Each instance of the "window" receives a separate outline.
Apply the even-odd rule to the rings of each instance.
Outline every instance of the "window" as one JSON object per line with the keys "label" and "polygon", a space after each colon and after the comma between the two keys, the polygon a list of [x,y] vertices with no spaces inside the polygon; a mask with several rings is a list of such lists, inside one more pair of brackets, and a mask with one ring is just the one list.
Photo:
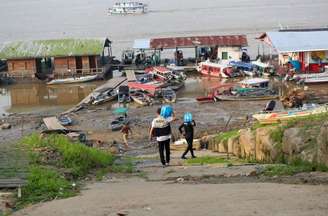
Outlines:
{"label": "window", "polygon": [[228,58],[228,52],[222,52],[222,60],[227,60]]}

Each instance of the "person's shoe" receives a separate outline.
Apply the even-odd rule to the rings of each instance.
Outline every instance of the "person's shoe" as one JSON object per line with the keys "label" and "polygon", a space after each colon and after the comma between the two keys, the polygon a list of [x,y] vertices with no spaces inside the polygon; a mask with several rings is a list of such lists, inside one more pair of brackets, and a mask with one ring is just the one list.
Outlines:
{"label": "person's shoe", "polygon": [[185,160],[188,159],[184,156],[183,156],[180,158]]}
{"label": "person's shoe", "polygon": [[192,156],[192,158],[198,158],[196,156]]}
{"label": "person's shoe", "polygon": [[161,168],[166,168],[166,164],[161,166],[163,167]]}

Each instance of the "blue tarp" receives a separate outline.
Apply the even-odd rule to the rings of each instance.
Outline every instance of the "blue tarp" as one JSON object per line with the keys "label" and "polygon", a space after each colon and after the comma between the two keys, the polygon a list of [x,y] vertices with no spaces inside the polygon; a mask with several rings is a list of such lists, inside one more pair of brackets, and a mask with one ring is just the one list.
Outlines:
{"label": "blue tarp", "polygon": [[230,65],[234,67],[236,67],[244,70],[251,71],[253,70],[254,65],[250,63],[247,63],[239,61],[230,61],[229,64]]}

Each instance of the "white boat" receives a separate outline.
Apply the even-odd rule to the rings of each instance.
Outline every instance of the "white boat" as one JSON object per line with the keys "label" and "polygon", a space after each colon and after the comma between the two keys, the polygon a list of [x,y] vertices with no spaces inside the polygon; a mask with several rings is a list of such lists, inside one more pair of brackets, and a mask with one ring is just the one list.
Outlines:
{"label": "white boat", "polygon": [[48,85],[63,84],[79,83],[92,81],[96,79],[98,75],[92,75],[88,76],[76,77],[61,79],[55,79],[48,82],[47,83]]}
{"label": "white boat", "polygon": [[121,15],[128,14],[142,14],[147,12],[147,5],[143,3],[139,2],[118,2],[114,4],[112,8],[109,8],[109,14],[113,15],[114,14],[123,14]]}
{"label": "white boat", "polygon": [[300,82],[307,84],[325,83],[327,83],[328,81],[328,75],[326,76],[322,76],[312,77],[308,77],[303,79],[302,78]]}
{"label": "white boat", "polygon": [[221,78],[231,78],[233,73],[233,69],[232,66],[225,64],[213,62],[207,60],[203,62],[200,62],[197,68],[197,71],[201,73],[203,75]]}

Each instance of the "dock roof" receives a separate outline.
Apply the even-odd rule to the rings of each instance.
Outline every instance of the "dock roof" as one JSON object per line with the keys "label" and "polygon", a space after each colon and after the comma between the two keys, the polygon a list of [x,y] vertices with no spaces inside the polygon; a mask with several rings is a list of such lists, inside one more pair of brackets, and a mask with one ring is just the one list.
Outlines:
{"label": "dock roof", "polygon": [[267,32],[263,34],[259,37],[257,39],[261,40],[267,43],[274,48],[275,48],[278,53],[300,52],[311,51],[323,51],[328,50],[328,31],[284,31],[282,32]]}
{"label": "dock roof", "polygon": [[21,59],[32,58],[55,57],[78,56],[101,55],[105,46],[108,46],[109,41],[106,37],[101,39],[64,39],[46,40],[26,41],[22,41],[5,43],[0,45],[0,59]]}
{"label": "dock roof", "polygon": [[198,46],[233,46],[244,47],[248,45],[247,39],[246,35],[226,35],[218,36],[220,35],[216,35],[214,36],[196,36],[178,37],[158,38],[154,38],[150,40],[150,47],[153,49],[172,49],[177,47],[184,48],[192,48]]}

